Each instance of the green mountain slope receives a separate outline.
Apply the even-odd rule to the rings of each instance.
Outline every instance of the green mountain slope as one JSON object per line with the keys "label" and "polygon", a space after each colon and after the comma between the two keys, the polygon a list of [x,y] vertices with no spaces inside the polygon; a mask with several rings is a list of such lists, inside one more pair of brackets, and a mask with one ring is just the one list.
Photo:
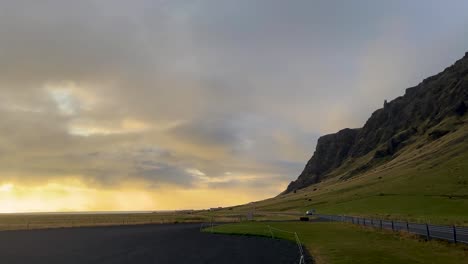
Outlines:
{"label": "green mountain slope", "polygon": [[290,184],[284,193],[274,198],[230,209],[242,211],[254,209],[264,211],[294,211],[303,212],[313,207],[322,213],[373,216],[383,218],[401,219],[439,223],[468,225],[468,115],[466,110],[468,103],[468,55],[437,75],[427,79],[417,86],[406,90],[405,95],[385,104],[384,108],[375,111],[362,129],[346,129],[334,134],[320,138],[315,153],[298,179]]}
{"label": "green mountain slope", "polygon": [[421,138],[437,139],[459,128],[463,125],[462,121],[467,111],[468,99],[468,52],[465,57],[435,76],[426,79],[417,86],[406,89],[405,95],[397,98],[390,102],[385,102],[384,107],[374,112],[362,128],[356,129],[344,129],[334,134],[326,135],[318,140],[316,151],[297,180],[292,182],[285,191],[286,194],[319,182],[324,179],[336,176],[338,171],[346,170],[346,175],[341,175],[342,178],[349,178],[376,167],[383,163],[389,162],[399,156],[401,152],[415,144],[427,144],[431,141],[422,141]]}

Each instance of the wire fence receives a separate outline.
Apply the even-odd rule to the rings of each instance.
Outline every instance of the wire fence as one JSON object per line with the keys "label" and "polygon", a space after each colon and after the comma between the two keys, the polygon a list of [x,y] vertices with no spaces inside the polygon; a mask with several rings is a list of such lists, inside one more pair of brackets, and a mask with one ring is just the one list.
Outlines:
{"label": "wire fence", "polygon": [[220,224],[220,223],[214,221],[214,218],[212,218],[211,217],[210,222],[204,222],[200,223],[200,231],[203,231],[205,229],[212,233],[213,233],[213,229],[215,225],[216,226]]}
{"label": "wire fence", "polygon": [[[268,229],[268,233],[271,238],[274,239],[276,238],[293,240],[297,244],[299,252],[299,264],[305,264],[306,259],[305,258],[304,250],[303,245],[297,233],[298,232],[294,232],[280,229],[272,227],[269,225],[265,225]],[[200,231],[204,230],[208,232],[213,233],[214,231],[214,227],[223,223],[217,223],[212,220],[213,221],[201,223],[200,226]],[[237,227],[242,226],[247,227],[251,227],[248,225],[236,224]]]}
{"label": "wire fence", "polygon": [[298,232],[293,232],[272,227],[269,225],[268,224],[268,228],[272,238],[274,239],[275,237],[275,232],[286,233],[284,234],[292,235],[298,247],[299,251],[299,264],[304,264],[305,262],[304,250],[301,242],[297,233]]}
{"label": "wire fence", "polygon": [[398,221],[377,219],[373,219],[349,216],[327,215],[316,214],[317,217],[324,220],[342,222],[346,222],[359,225],[382,229],[391,230],[397,232],[405,232],[422,236],[430,240],[434,238],[444,240],[455,243],[463,243],[468,244],[468,227],[446,226],[414,223]]}

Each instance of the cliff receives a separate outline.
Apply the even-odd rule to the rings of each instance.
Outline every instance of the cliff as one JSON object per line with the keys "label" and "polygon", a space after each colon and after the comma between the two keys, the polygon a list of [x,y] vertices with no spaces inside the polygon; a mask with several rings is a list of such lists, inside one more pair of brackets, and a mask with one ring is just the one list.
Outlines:
{"label": "cliff", "polygon": [[[360,164],[357,169],[347,172],[351,176],[371,167],[376,164],[390,160],[402,149],[416,141],[417,137],[427,137],[433,140],[443,136],[452,130],[457,128],[457,121],[466,115],[468,103],[468,51],[464,57],[440,73],[424,80],[416,86],[406,89],[405,94],[389,102],[385,102],[383,108],[376,110],[367,121],[363,127],[358,129],[344,129],[334,134],[325,135],[318,139],[316,150],[297,180],[291,182],[284,193],[288,193],[308,186],[318,182],[327,177],[347,161],[352,162],[371,153],[371,159],[364,164]],[[440,124],[447,119],[454,120],[449,128],[443,128]]]}

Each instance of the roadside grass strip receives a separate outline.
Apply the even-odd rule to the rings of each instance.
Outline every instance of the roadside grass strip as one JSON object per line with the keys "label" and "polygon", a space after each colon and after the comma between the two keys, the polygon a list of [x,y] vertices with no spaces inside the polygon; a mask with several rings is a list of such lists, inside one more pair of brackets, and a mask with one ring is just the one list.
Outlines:
{"label": "roadside grass strip", "polygon": [[268,224],[260,222],[245,222],[240,224],[227,224],[213,227],[213,232],[218,233],[238,235],[253,235],[286,239],[297,243],[294,233],[300,238],[301,242],[313,257],[315,263],[361,263],[365,264],[388,263],[396,264],[419,263],[468,264],[468,247],[464,245],[457,245],[439,241],[426,241],[416,236],[403,233],[395,233],[390,231],[365,228],[347,223],[325,222],[321,223],[293,222],[269,222]]}

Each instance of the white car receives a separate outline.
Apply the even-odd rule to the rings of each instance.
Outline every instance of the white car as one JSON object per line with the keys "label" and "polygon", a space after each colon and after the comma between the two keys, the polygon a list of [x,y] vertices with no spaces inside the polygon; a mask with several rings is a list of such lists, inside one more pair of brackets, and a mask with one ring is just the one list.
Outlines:
{"label": "white car", "polygon": [[306,215],[313,215],[315,212],[315,210],[313,209],[306,211]]}

